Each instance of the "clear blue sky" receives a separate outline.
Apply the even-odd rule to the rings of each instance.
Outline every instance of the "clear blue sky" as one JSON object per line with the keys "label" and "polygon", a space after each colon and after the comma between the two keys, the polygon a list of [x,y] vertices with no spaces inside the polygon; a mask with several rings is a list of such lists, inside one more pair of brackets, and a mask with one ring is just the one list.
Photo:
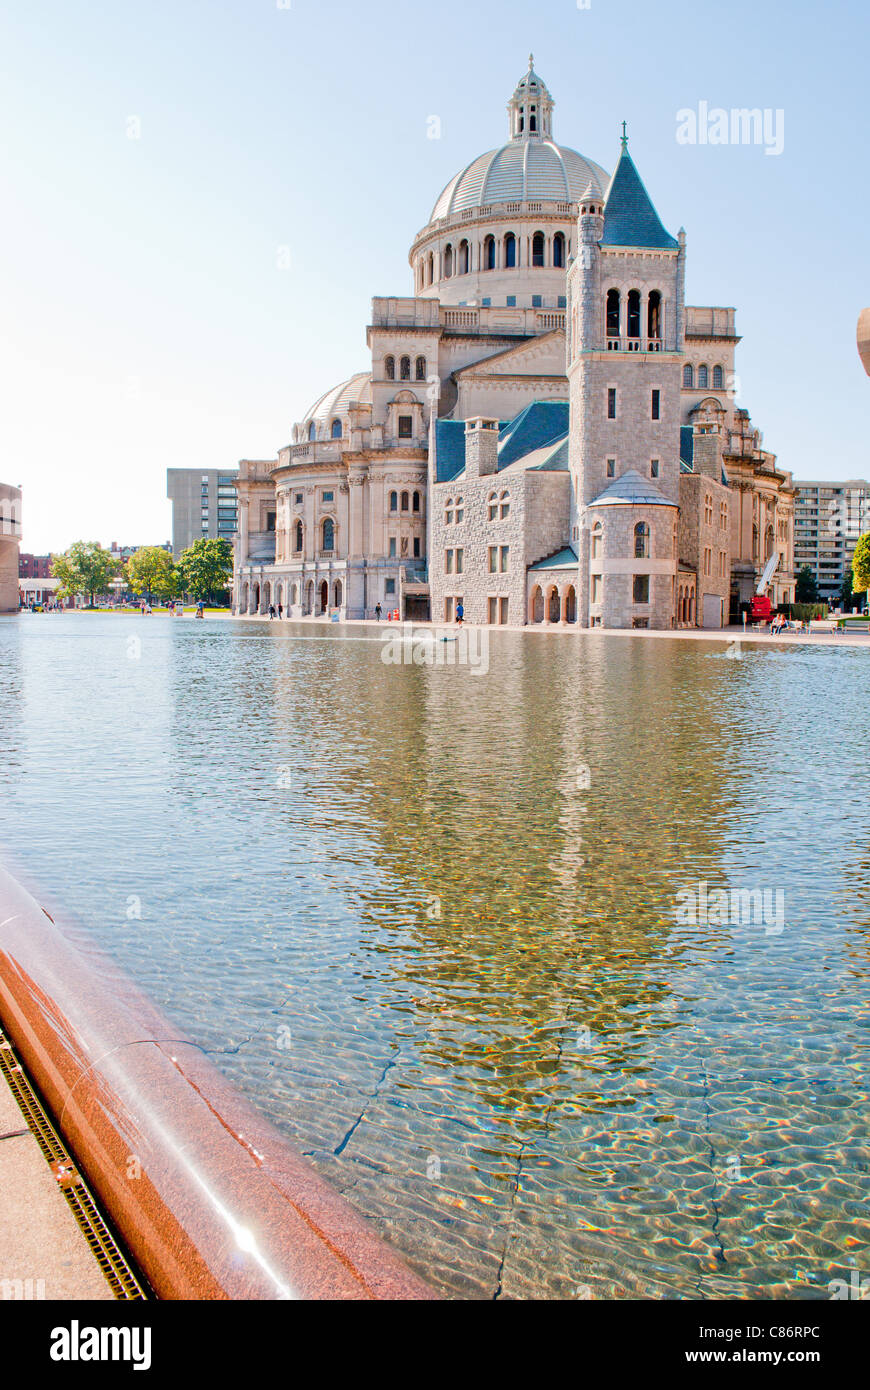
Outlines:
{"label": "clear blue sky", "polygon": [[[289,427],[323,390],[366,364],[365,331],[372,295],[410,293],[407,251],[445,181],[471,158],[507,139],[506,103],[531,51],[555,99],[554,138],[613,168],[621,120],[627,120],[633,156],[668,230],[688,230],[688,302],[737,306],[742,398],[770,447],[796,476],[866,476],[870,388],[854,347],[856,315],[870,300],[867,75],[870,23],[865,3],[592,0],[588,10],[569,0],[366,4],[271,0],[10,0],[0,13],[3,324],[1,479],[25,486],[25,547],[40,552],[82,538],[145,544],[170,537],[165,468],[233,466],[241,456],[270,457],[289,439]],[[785,145],[779,158],[752,146],[681,146],[675,141],[676,112],[704,100],[711,106],[783,108]],[[427,139],[427,117],[442,120],[442,138]],[[141,138],[129,139],[130,117],[141,121]],[[278,268],[281,247],[289,247],[290,269]]]}

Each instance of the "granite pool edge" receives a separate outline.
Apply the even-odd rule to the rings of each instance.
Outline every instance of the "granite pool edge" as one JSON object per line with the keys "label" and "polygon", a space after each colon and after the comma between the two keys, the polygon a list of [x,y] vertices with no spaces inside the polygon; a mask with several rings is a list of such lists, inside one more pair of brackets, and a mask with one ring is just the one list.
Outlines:
{"label": "granite pool edge", "polygon": [[72,924],[54,920],[16,879],[0,866],[0,1021],[57,1121],[72,1154],[158,1297],[166,1299],[432,1299],[436,1295],[210,1062],[199,1046],[175,1029],[149,999]]}

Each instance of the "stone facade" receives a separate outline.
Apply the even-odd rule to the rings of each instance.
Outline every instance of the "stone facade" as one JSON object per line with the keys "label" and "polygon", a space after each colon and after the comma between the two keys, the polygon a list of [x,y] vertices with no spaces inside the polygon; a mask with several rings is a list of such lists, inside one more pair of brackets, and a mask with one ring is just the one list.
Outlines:
{"label": "stone facade", "polygon": [[[665,231],[623,142],[612,179],[600,166],[552,140],[553,99],[531,66],[509,101],[510,140],[462,170],[445,188],[410,250],[414,296],[374,298],[367,339],[367,369],[324,394],[296,425],[275,460],[241,461],[233,597],[236,612],[359,618],[398,608],[403,617],[449,619],[461,597],[470,622],[576,622],[583,626],[656,627],[720,622],[758,585],[774,536],[781,560],[769,590],[774,603],[793,599],[793,487],[736,402],[734,308],[685,304],[686,236]],[[525,455],[509,447],[513,424],[532,408],[569,405],[563,436],[532,439]],[[468,426],[465,457],[445,468],[437,437],[443,423]],[[724,545],[720,516],[728,515]]]}
{"label": "stone facade", "polygon": [[19,610],[19,555],[21,535],[21,491],[16,487],[0,483],[0,613],[13,613]]}
{"label": "stone facade", "polygon": [[479,418],[465,422],[465,469],[452,480],[435,484],[432,489],[433,503],[430,578],[433,620],[453,621],[457,600],[463,603],[466,620],[472,623],[521,624],[527,620],[527,568],[553,551],[553,537],[566,534],[571,516],[570,479],[566,471],[542,472],[516,465],[497,471],[498,422]]}

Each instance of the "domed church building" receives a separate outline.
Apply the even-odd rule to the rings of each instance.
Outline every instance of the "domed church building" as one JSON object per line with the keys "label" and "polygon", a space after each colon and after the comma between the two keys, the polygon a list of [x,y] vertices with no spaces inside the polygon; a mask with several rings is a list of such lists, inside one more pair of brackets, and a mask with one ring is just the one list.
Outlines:
{"label": "domed church building", "polygon": [[374,298],[367,336],[369,367],[324,393],[297,424],[275,460],[241,460],[233,590],[233,611],[357,619],[395,610],[404,618],[452,621],[460,601],[470,623],[644,627],[723,626],[763,579],[773,603],[793,600],[793,485],[735,400],[735,310],[684,304],[686,237],[664,229],[629,153],[625,128],[614,173],[553,139],[553,99],[530,61],[508,104],[508,141],[469,162],[443,189],[409,253],[414,296]]}

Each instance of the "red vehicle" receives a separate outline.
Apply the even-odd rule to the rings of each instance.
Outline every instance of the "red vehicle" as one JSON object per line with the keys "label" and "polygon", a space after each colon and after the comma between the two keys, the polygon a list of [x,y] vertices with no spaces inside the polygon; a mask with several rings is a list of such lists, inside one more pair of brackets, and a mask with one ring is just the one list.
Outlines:
{"label": "red vehicle", "polygon": [[751,604],[751,619],[753,623],[760,622],[770,622],[772,615],[772,607],[771,602],[768,596],[756,594],[752,597]]}

